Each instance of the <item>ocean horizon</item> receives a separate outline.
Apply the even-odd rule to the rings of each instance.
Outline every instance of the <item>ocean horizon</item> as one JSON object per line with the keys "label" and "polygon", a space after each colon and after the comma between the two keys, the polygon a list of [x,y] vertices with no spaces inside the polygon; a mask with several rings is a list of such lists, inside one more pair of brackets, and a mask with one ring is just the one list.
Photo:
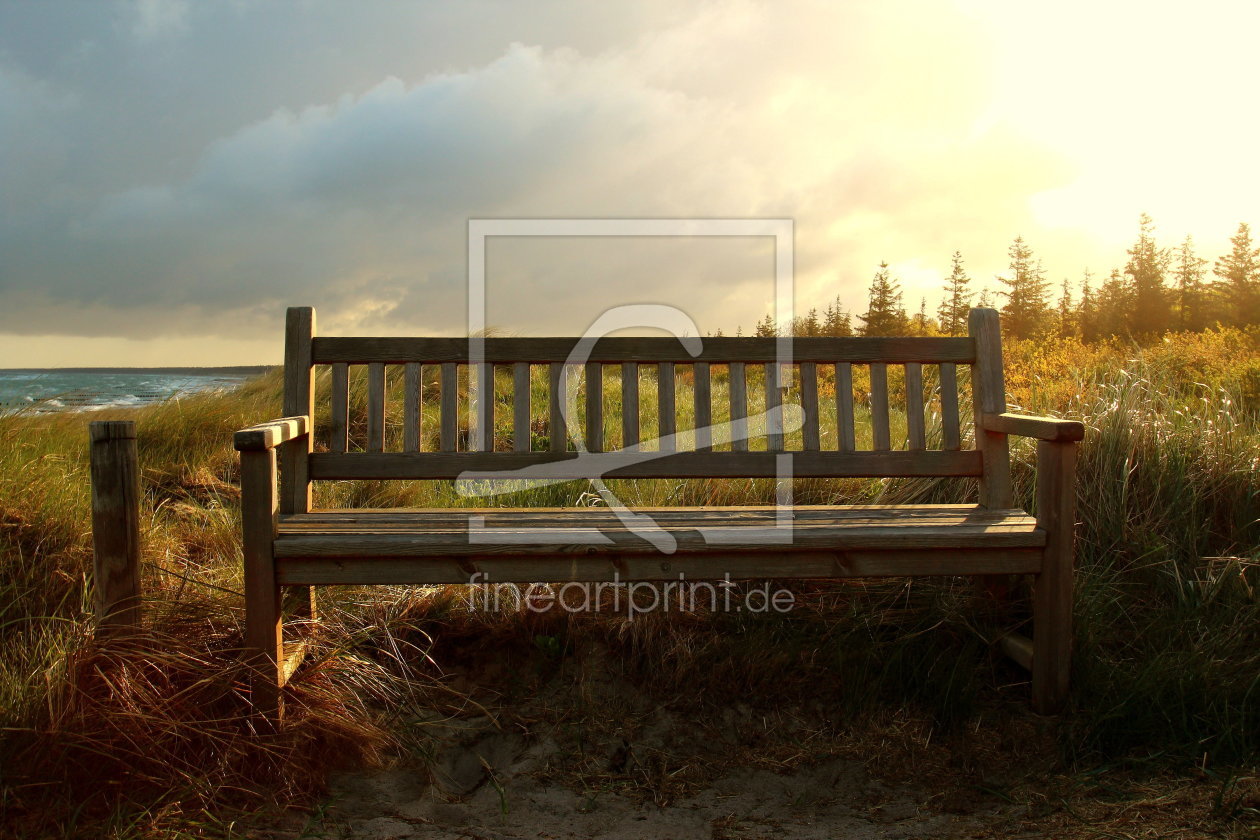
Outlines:
{"label": "ocean horizon", "polygon": [[70,411],[92,411],[110,408],[135,407],[209,390],[231,390],[269,370],[274,366],[256,366],[174,367],[86,367],[0,369],[0,411],[28,411],[39,413]]}

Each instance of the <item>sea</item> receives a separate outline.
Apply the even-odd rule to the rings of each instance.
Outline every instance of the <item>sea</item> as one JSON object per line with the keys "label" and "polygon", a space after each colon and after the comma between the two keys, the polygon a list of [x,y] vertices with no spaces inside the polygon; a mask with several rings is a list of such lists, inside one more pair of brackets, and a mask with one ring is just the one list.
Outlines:
{"label": "sea", "polygon": [[0,369],[0,412],[21,411],[38,413],[72,411],[94,411],[109,408],[141,406],[207,390],[231,390],[271,369],[265,366],[185,368],[67,368],[45,369]]}

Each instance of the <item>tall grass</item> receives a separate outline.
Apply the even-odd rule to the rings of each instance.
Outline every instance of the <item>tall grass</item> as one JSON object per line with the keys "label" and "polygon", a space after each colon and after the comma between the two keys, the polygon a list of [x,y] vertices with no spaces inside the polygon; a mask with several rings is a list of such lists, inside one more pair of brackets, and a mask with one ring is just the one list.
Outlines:
{"label": "tall grass", "polygon": [[[923,707],[943,726],[961,725],[981,713],[1027,715],[1025,676],[994,653],[996,635],[1027,620],[1023,614],[981,614],[965,579],[798,583],[798,609],[781,616],[711,613],[638,616],[470,612],[457,588],[333,590],[321,602],[329,629],[313,662],[299,671],[292,687],[293,724],[279,737],[251,736],[237,652],[241,637],[239,502],[231,430],[280,414],[279,377],[273,374],[231,394],[198,396],[124,414],[137,420],[144,495],[142,512],[147,619],[144,633],[116,640],[95,640],[87,593],[91,565],[85,415],[0,417],[0,796],[0,825],[27,836],[160,836],[190,829],[207,833],[232,810],[301,800],[337,761],[371,762],[424,735],[413,723],[427,706],[465,702],[440,679],[449,662],[494,651],[516,651],[518,662],[538,664],[537,638],[556,639],[565,652],[587,638],[607,647],[625,673],[673,703],[707,696],[768,703],[825,702],[851,718],[892,703]],[[1251,762],[1260,754],[1260,471],[1257,337],[1226,331],[1179,339],[1151,348],[1015,343],[1008,348],[1012,401],[1025,408],[1080,417],[1089,426],[1079,465],[1079,533],[1073,709],[1056,725],[1065,760],[1086,764],[1123,756],[1161,754],[1168,761]],[[798,503],[971,501],[970,481],[796,481]],[[673,481],[610,481],[613,491],[632,504],[749,504],[774,500],[769,480]],[[457,495],[447,482],[326,482],[316,489],[321,507],[487,504]],[[491,504],[572,505],[590,500],[590,487],[577,481],[490,499]],[[1035,452],[1028,443],[1014,443],[1015,484],[1020,504],[1032,506]],[[499,382],[498,445],[510,446],[506,381]],[[538,378],[532,433],[543,446],[545,383]],[[436,434],[436,382],[426,381],[425,435]],[[680,429],[690,426],[686,376],[679,375]],[[725,377],[716,372],[716,423],[725,419]],[[606,412],[619,411],[620,387],[613,377],[606,385]],[[824,428],[834,429],[829,383],[823,379]],[[645,371],[640,403],[653,406],[655,382]],[[402,409],[391,403],[389,433],[397,436]],[[353,381],[351,403],[365,402],[363,382]],[[653,435],[655,419],[644,413],[643,436]],[[604,444],[618,446],[615,423]],[[762,388],[749,386],[756,411]]]}

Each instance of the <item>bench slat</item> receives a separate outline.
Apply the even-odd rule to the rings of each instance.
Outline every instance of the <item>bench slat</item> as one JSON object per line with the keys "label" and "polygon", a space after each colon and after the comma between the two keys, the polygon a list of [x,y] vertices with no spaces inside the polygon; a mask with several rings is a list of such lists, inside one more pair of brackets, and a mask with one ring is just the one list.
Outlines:
{"label": "bench slat", "polygon": [[404,365],[404,407],[403,420],[404,430],[403,450],[407,452],[416,452],[420,451],[421,432],[421,405],[422,367],[419,363],[411,362]]}
{"label": "bench slat", "polygon": [[959,397],[958,393],[956,365],[952,363],[942,363],[939,367],[939,373],[942,416],[942,429],[943,449],[948,450],[959,450],[961,446],[959,411]]}
{"label": "bench slat", "polygon": [[922,367],[919,363],[905,363],[904,368],[907,405],[907,417],[908,449],[921,451],[926,449],[926,443]]}
{"label": "bench slat", "polygon": [[658,432],[660,451],[673,451],[677,448],[675,439],[676,431],[675,372],[673,362],[661,362],[658,366],[658,404],[659,408],[658,421],[659,425]]}
{"label": "bench slat", "polygon": [[471,400],[474,407],[472,435],[469,446],[470,451],[494,452],[494,365],[489,363],[477,363],[470,372],[472,389]]}
{"label": "bench slat", "polygon": [[456,363],[442,363],[441,368],[440,397],[439,407],[440,417],[440,447],[442,452],[456,452],[458,398],[458,369]]}
{"label": "bench slat", "polygon": [[564,453],[567,448],[567,427],[563,409],[567,400],[567,366],[562,363],[550,363],[549,368],[549,448],[552,453]]}
{"label": "bench slat", "polygon": [[[571,358],[608,363],[632,361],[653,364],[661,362],[690,363],[694,361],[764,363],[779,359],[776,337],[712,337],[703,339],[699,355],[693,356],[683,342],[673,337],[607,337],[596,340],[573,337],[503,337],[484,339],[484,361],[499,363],[529,362],[539,364],[562,362]],[[792,339],[793,361],[868,363],[872,361],[938,363],[942,362],[971,363],[975,360],[975,345],[970,337],[817,337]],[[411,361],[426,363],[467,362],[471,359],[468,338],[367,337],[315,337],[311,345],[315,364],[380,362],[400,364]]]}
{"label": "bench slat", "polygon": [[[533,468],[530,473],[511,478],[590,478],[593,474],[616,478],[683,477],[706,478],[776,476],[775,452],[694,452],[654,453],[617,452],[588,455],[581,459],[574,452],[484,453],[447,451],[417,455],[404,453],[315,453],[310,456],[311,477],[318,479],[453,479],[470,472],[469,478],[488,478],[480,473]],[[954,452],[934,451],[834,452],[787,453],[793,460],[793,476],[811,477],[979,476],[981,457],[974,449]]]}
{"label": "bench slat", "polygon": [[800,365],[801,393],[803,416],[803,449],[809,451],[818,451],[820,447],[820,429],[818,387],[817,367],[815,363],[803,361]]}
{"label": "bench slat", "polygon": [[835,365],[838,433],[838,450],[844,452],[851,452],[856,450],[853,385],[852,380],[852,365],[847,362],[840,362]]}
{"label": "bench slat", "polygon": [[710,365],[706,362],[697,362],[693,365],[695,433],[695,450],[700,451],[712,451],[712,410]]}
{"label": "bench slat", "polygon": [[870,396],[873,432],[873,449],[877,451],[886,451],[890,449],[890,428],[887,375],[887,364],[880,362],[870,363],[870,382],[871,392]]}
{"label": "bench slat", "polygon": [[772,362],[764,365],[764,377],[765,403],[767,418],[767,450],[773,452],[783,451],[784,447],[784,442],[782,412],[782,372],[777,362]]}
{"label": "bench slat", "polygon": [[[554,556],[435,559],[417,563],[414,559],[354,559],[339,560],[279,558],[276,562],[277,581],[282,584],[394,584],[429,585],[470,582],[473,575],[480,573],[479,582],[677,580],[681,573],[689,581],[721,580],[727,574],[732,580],[766,578],[793,579],[1037,573],[1040,569],[1042,550],[1013,548],[977,551],[904,550],[892,551],[781,551],[770,560],[765,552],[721,552],[671,557],[667,562],[653,555],[611,555],[593,558],[563,554]],[[697,592],[698,603],[709,604],[707,589]]]}
{"label": "bench slat", "polygon": [[747,421],[748,411],[747,405],[745,364],[741,362],[731,362],[729,366],[729,397],[732,441],[730,449],[734,452],[748,452],[748,425]]}
{"label": "bench slat", "polygon": [[386,391],[385,363],[370,363],[368,367],[367,420],[368,452],[382,452],[384,448],[384,438]]}
{"label": "bench slat", "polygon": [[331,389],[330,400],[331,419],[330,424],[330,451],[337,453],[346,453],[348,446],[348,366],[344,363],[332,364],[330,382]]}
{"label": "bench slat", "polygon": [[530,419],[531,392],[530,367],[528,363],[514,363],[513,368],[513,449],[517,452],[530,452],[532,447],[531,417]]}
{"label": "bench slat", "polygon": [[604,424],[603,419],[603,364],[596,362],[590,362],[585,365],[586,430],[584,443],[587,450],[591,452],[602,452],[604,448],[603,443]]}

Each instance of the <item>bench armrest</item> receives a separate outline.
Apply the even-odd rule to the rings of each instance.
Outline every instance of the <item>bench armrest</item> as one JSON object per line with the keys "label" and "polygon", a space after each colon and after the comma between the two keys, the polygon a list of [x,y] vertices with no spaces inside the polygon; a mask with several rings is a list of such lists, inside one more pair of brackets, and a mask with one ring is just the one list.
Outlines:
{"label": "bench armrest", "polygon": [[309,418],[306,414],[278,419],[255,425],[234,433],[234,448],[239,451],[266,451],[286,442],[304,436],[309,430]]}
{"label": "bench armrest", "polygon": [[1084,434],[1084,425],[1079,421],[1048,417],[1003,413],[985,415],[983,425],[985,429],[992,432],[1030,437],[1052,442],[1070,442],[1083,440]]}

